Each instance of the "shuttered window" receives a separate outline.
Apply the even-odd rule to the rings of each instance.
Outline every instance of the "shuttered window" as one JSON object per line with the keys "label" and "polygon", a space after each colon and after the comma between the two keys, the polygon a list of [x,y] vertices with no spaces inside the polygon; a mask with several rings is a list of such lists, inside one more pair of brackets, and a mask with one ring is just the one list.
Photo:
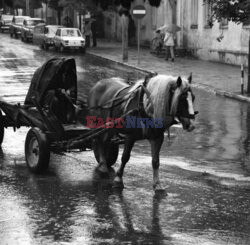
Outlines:
{"label": "shuttered window", "polygon": [[191,0],[191,28],[195,29],[196,28],[198,27],[198,0]]}

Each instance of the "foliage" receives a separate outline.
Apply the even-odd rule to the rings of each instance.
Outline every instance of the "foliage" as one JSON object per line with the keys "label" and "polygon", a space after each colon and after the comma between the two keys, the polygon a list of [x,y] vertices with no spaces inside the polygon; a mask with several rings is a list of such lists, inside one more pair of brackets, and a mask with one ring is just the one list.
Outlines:
{"label": "foliage", "polygon": [[60,0],[47,0],[48,4],[48,8],[49,7],[57,11],[59,10],[59,12],[62,8],[59,4]]}
{"label": "foliage", "polygon": [[[15,9],[19,8],[24,9],[26,8],[26,0],[5,0],[4,3],[7,6]],[[41,7],[42,5],[41,6],[42,1],[40,0],[31,0],[29,1],[30,9],[36,9]],[[3,2],[1,0],[0,2],[0,7]]]}
{"label": "foliage", "polygon": [[213,15],[213,17],[219,21],[220,21],[224,19],[238,23],[249,21],[250,15],[250,0],[205,0],[203,1],[207,4],[211,4]]}
{"label": "foliage", "polygon": [[[98,4],[102,7],[101,8],[105,10],[106,9],[110,6],[120,6],[125,9],[128,9],[128,11],[131,7],[131,3],[135,0],[94,0],[97,6]],[[150,5],[155,7],[159,7],[161,2],[161,0],[144,0],[144,2],[147,1],[149,1]]]}
{"label": "foliage", "polygon": [[5,4],[7,6],[12,8],[13,6],[13,0],[6,0],[3,2],[4,1],[0,1],[0,8],[1,8],[5,7],[2,5]]}

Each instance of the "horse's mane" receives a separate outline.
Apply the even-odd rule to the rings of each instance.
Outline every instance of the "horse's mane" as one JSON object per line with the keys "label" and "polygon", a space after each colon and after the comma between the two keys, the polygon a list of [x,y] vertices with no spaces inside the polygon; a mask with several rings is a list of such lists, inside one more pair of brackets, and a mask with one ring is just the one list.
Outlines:
{"label": "horse's mane", "polygon": [[[153,112],[148,110],[149,107],[147,106],[149,102],[148,98],[145,94],[143,102],[145,111],[148,115],[154,118],[162,118],[164,121],[164,127],[165,129],[171,126],[172,120],[176,114],[178,106],[179,97],[182,93],[189,85],[187,79],[182,79],[182,84],[178,88],[177,83],[177,77],[170,76],[166,75],[157,75],[149,80],[147,88],[151,96],[151,100],[153,104]],[[172,97],[172,102],[170,103],[171,96],[170,94],[172,89],[174,89],[174,93]]]}

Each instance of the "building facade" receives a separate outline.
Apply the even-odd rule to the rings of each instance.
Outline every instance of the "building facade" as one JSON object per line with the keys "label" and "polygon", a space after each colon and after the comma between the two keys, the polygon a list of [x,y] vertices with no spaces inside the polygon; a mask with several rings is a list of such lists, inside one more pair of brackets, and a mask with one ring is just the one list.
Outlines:
{"label": "building facade", "polygon": [[[148,1],[136,0],[132,3],[132,7],[139,4],[143,4],[146,8],[147,14],[141,21],[140,29],[142,45],[149,45],[157,28],[165,24],[175,23],[182,28],[177,34],[177,39],[178,47],[186,50],[192,53],[196,57],[202,59],[237,65],[242,64],[247,65],[250,25],[246,24],[237,24],[224,20],[219,23],[211,18],[211,6],[208,4],[204,4],[204,0],[162,0],[161,5],[157,8],[150,5]],[[104,16],[104,32],[106,38],[121,41],[121,24],[119,16],[115,10],[111,9],[103,12]],[[130,32],[130,37],[136,39],[137,26],[137,20],[132,17],[129,24],[136,28],[130,28],[132,35]]]}
{"label": "building facade", "polygon": [[181,31],[179,34],[179,44],[193,53],[193,55],[201,59],[214,61],[218,61],[224,63],[237,65],[242,64],[247,65],[248,51],[249,37],[250,25],[246,24],[238,24],[224,20],[220,23],[212,19],[211,18],[211,6],[208,4],[204,4],[204,0],[177,0],[177,19],[178,23],[181,27]]}

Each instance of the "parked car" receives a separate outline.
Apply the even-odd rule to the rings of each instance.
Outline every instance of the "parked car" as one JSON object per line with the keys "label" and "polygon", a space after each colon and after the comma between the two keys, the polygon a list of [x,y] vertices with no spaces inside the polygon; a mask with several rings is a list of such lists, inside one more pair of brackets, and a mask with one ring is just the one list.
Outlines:
{"label": "parked car", "polygon": [[77,49],[83,51],[81,52],[85,52],[85,40],[82,35],[79,29],[77,28],[58,28],[56,32],[56,34],[54,38],[55,49],[59,50],[62,52],[66,49]]}
{"label": "parked car", "polygon": [[10,33],[10,37],[16,36],[14,37],[18,38],[21,34],[21,27],[22,29],[23,22],[25,19],[29,19],[31,17],[27,16],[13,16],[13,17],[10,27],[9,31]]}
{"label": "parked car", "polygon": [[0,29],[2,33],[5,31],[9,31],[10,25],[13,18],[13,15],[6,15],[4,14],[0,16]]}
{"label": "parked car", "polygon": [[53,25],[47,25],[40,23],[42,24],[39,24],[34,27],[33,38],[33,42],[34,44],[38,44],[40,46],[44,49],[47,50],[49,47],[54,46],[54,39],[57,29],[62,27],[63,26]]}
{"label": "parked car", "polygon": [[33,37],[33,35],[34,27],[38,24],[42,23],[45,24],[45,21],[39,18],[30,18],[28,19],[24,19],[23,24],[21,28],[21,40],[24,41],[29,42],[27,41],[32,41]]}

